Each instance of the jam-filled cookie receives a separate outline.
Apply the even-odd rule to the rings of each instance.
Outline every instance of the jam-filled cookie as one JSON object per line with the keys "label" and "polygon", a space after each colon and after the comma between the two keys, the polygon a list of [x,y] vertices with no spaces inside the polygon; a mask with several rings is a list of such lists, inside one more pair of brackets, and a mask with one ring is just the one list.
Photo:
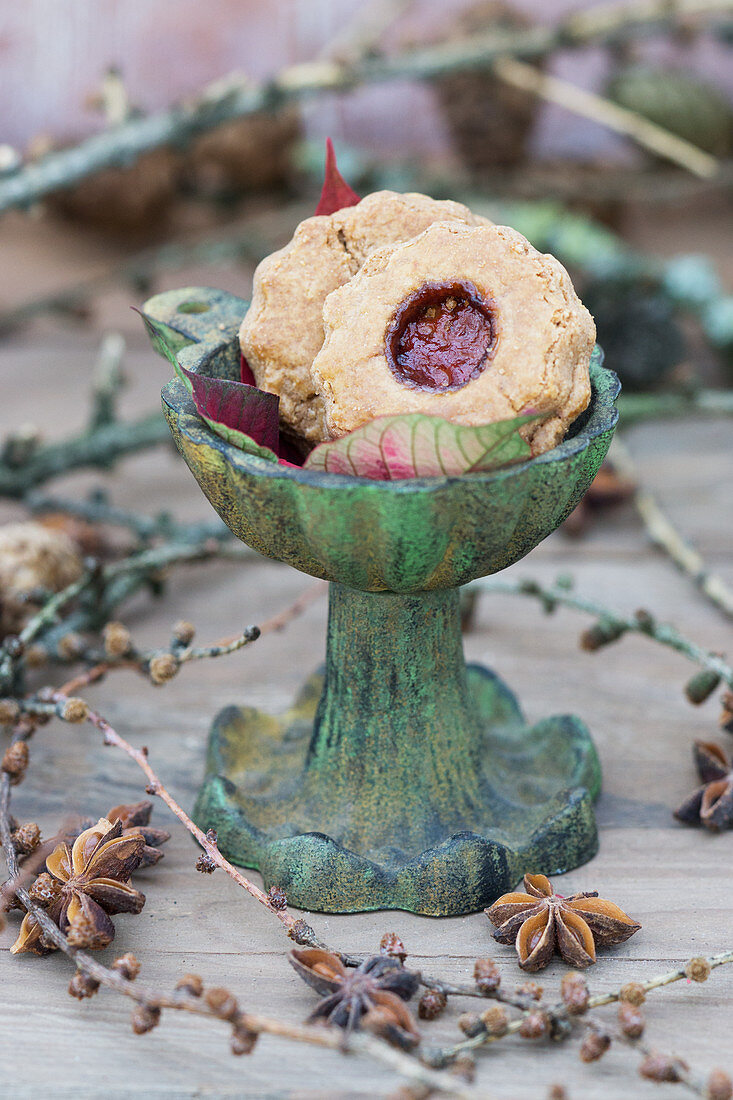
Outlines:
{"label": "jam-filled cookie", "polygon": [[550,449],[561,439],[572,421],[587,407],[590,398],[589,361],[595,338],[594,321],[577,296],[565,268],[551,256],[538,253],[516,230],[492,225],[472,226],[455,222],[433,224],[411,240],[376,250],[349,281],[328,295],[323,308],[325,340],[312,365],[312,377],[324,404],[326,432],[330,438],[341,437],[377,417],[413,412],[438,416],[472,426],[509,418],[530,410],[545,416],[522,429],[535,455]]}
{"label": "jam-filled cookie", "polygon": [[458,202],[434,200],[422,194],[402,194],[386,191],[371,193],[359,203],[327,216],[315,216],[300,223],[290,244],[261,261],[255,273],[251,306],[240,329],[241,348],[260,388],[279,395],[282,425],[313,443],[328,438],[323,400],[318,392],[311,373],[312,364],[324,341],[323,305],[329,294],[352,279],[375,249],[413,238],[437,221],[473,226],[492,224]]}

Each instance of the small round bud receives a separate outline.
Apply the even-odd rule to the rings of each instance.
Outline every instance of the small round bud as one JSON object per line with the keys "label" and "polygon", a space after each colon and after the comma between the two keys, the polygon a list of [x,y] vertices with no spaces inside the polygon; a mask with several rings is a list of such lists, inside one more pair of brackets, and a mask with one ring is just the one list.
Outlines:
{"label": "small round bud", "polygon": [[192,623],[184,620],[180,620],[174,625],[172,633],[174,641],[183,646],[188,646],[193,641],[195,634],[195,628]]}
{"label": "small round bud", "polygon": [[133,954],[129,952],[115,959],[112,965],[112,969],[118,972],[121,976],[130,981],[134,981],[140,973],[141,966],[138,960]]}
{"label": "small round bud", "polygon": [[38,846],[41,839],[41,831],[39,826],[34,822],[28,822],[12,831],[12,840],[15,850],[18,855],[30,855]]}
{"label": "small round bud", "polygon": [[17,721],[21,713],[19,705],[14,699],[0,699],[0,725],[12,725]]}
{"label": "small round bud", "polygon": [[231,1041],[231,1050],[233,1054],[238,1056],[250,1054],[254,1048],[257,1041],[258,1036],[257,1032],[251,1030],[241,1024],[237,1024],[233,1029]]}
{"label": "small round bud", "polygon": [[197,871],[206,874],[212,874],[216,869],[216,864],[207,852],[202,852],[198,858],[195,866]]}
{"label": "small round bud", "polygon": [[103,644],[106,655],[111,658],[121,658],[130,652],[132,641],[130,632],[125,625],[117,621],[110,621],[105,626],[102,633]]}
{"label": "small round bud", "polygon": [[688,680],[685,686],[685,694],[689,702],[695,705],[699,705],[706,701],[717,688],[722,680],[719,674],[709,669],[702,669]]}
{"label": "small round bud", "polygon": [[578,972],[569,972],[564,975],[561,982],[561,998],[568,1012],[572,1015],[581,1015],[586,1012],[589,1000],[589,992],[587,983],[583,975]]}
{"label": "small round bud", "polygon": [[13,783],[17,783],[21,780],[28,765],[29,759],[29,750],[25,741],[18,741],[8,746],[3,756],[1,767],[4,772],[10,776]]}
{"label": "small round bud", "polygon": [[582,1042],[579,1051],[580,1060],[586,1063],[592,1062],[601,1058],[609,1048],[611,1044],[610,1036],[593,1030],[587,1033]]}
{"label": "small round bud", "polygon": [[543,987],[532,981],[528,981],[517,987],[516,993],[529,999],[537,1001],[542,999]]}
{"label": "small round bud", "polygon": [[4,642],[4,646],[6,653],[12,660],[16,660],[22,657],[25,652],[25,643],[16,635],[6,635]]}
{"label": "small round bud", "polygon": [[204,998],[206,1003],[215,1015],[219,1016],[220,1018],[232,1020],[236,1017],[239,1011],[237,1000],[229,991],[221,987],[214,987],[207,991]]}
{"label": "small round bud", "polygon": [[618,1010],[618,1020],[620,1028],[623,1033],[627,1038],[634,1039],[640,1038],[643,1033],[645,1025],[644,1016],[638,1007],[628,1002],[620,1002]]}
{"label": "small round bud", "polygon": [[149,666],[149,672],[152,682],[157,685],[161,685],[172,679],[177,673],[179,669],[179,662],[173,654],[169,653],[163,653],[153,657],[150,661]]}
{"label": "small round bud", "polygon": [[268,892],[268,902],[273,909],[280,911],[287,909],[287,897],[284,891],[279,886],[272,886]]}
{"label": "small round bud", "polygon": [[587,629],[580,635],[580,647],[587,652],[593,652],[619,639],[626,631],[626,625],[613,619],[601,619],[600,621]]}
{"label": "small round bud", "polygon": [[485,1032],[485,1027],[483,1021],[480,1016],[472,1013],[464,1013],[458,1019],[458,1025],[460,1029],[467,1037],[472,1038]]}
{"label": "small round bud", "polygon": [[418,1015],[420,1019],[427,1020],[433,1020],[440,1016],[447,1006],[448,1000],[446,994],[440,991],[432,989],[428,989],[423,993],[418,1004]]}
{"label": "small round bud", "polygon": [[70,697],[64,703],[61,712],[61,718],[65,721],[76,724],[86,721],[89,716],[89,709],[88,705],[83,699],[76,697]]}
{"label": "small round bud", "polygon": [[501,1036],[506,1033],[510,1020],[509,1014],[507,1010],[503,1005],[495,1004],[486,1009],[481,1013],[480,1018],[486,1030],[490,1035],[497,1036]]}
{"label": "small round bud", "polygon": [[77,970],[70,980],[68,990],[69,994],[78,999],[88,998],[94,995],[100,988],[100,983],[86,974],[82,970]]}
{"label": "small round bud", "polygon": [[181,992],[184,992],[194,997],[200,997],[203,992],[203,982],[200,976],[195,974],[185,974],[176,984],[175,989]]}
{"label": "small round bud", "polygon": [[523,1038],[533,1040],[538,1040],[547,1036],[549,1032],[549,1021],[546,1013],[538,1010],[532,1010],[523,1018],[519,1029],[519,1033]]}
{"label": "small round bud", "polygon": [[150,1031],[156,1027],[160,1020],[161,1011],[159,1007],[151,1007],[144,1005],[138,1005],[133,1011],[131,1017],[132,1028],[134,1033],[140,1035]]}
{"label": "small round bud", "polygon": [[407,956],[407,952],[401,939],[395,932],[388,932],[383,935],[380,941],[380,954],[390,957],[398,958],[403,965]]}
{"label": "small round bud", "polygon": [[638,982],[632,981],[624,985],[619,992],[619,1001],[626,1002],[638,1007],[642,1005],[646,999],[646,993],[642,985]]}
{"label": "small round bud", "polygon": [[41,668],[48,662],[48,651],[41,645],[37,644],[28,647],[25,656],[25,663],[28,668]]}
{"label": "small round bud", "polygon": [[679,1082],[683,1076],[688,1067],[683,1061],[661,1053],[653,1052],[644,1058],[639,1068],[640,1075],[648,1079],[659,1082]]}
{"label": "small round bud", "polygon": [[713,1069],[707,1080],[704,1094],[705,1100],[732,1100],[733,1096],[733,1082],[728,1074],[720,1069]]}
{"label": "small round bud", "polygon": [[84,652],[86,648],[86,644],[83,638],[79,634],[70,631],[62,637],[57,644],[57,650],[60,658],[65,661],[72,661],[80,657]]}
{"label": "small round bud", "polygon": [[474,980],[477,988],[483,996],[489,996],[494,993],[499,989],[501,982],[501,978],[497,964],[491,959],[484,958],[476,960],[474,967]]}
{"label": "small round bud", "polygon": [[688,962],[685,968],[685,974],[688,979],[695,982],[703,982],[707,980],[710,975],[712,968],[708,960],[702,957],[693,957]]}

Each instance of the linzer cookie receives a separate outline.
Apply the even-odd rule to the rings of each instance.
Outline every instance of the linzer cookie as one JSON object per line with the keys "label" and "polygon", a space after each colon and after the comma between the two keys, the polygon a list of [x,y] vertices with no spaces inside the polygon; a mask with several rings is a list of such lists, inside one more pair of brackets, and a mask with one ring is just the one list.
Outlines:
{"label": "linzer cookie", "polygon": [[323,401],[325,437],[338,438],[381,416],[418,412],[472,426],[510,418],[529,410],[545,416],[522,429],[535,455],[552,448],[590,401],[589,361],[595,338],[594,321],[576,295],[566,270],[552,256],[540,254],[518,233],[506,227],[456,221],[435,223],[411,239],[373,251],[353,277],[328,295],[323,306],[324,341],[312,363],[313,392]]}
{"label": "linzer cookie", "polygon": [[434,200],[422,194],[400,194],[384,191],[372,193],[357,204],[328,215],[308,218],[299,225],[290,244],[261,262],[255,273],[251,306],[239,331],[242,350],[260,388],[279,395],[282,426],[314,443],[331,437],[326,426],[324,403],[310,369],[324,341],[323,306],[329,294],[350,281],[376,249],[412,239],[436,222],[473,226],[492,224],[457,202]]}

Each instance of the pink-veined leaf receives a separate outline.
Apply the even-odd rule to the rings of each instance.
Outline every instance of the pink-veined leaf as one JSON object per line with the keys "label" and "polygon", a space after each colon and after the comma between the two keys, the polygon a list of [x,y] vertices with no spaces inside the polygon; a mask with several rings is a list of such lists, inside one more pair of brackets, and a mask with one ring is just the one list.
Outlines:
{"label": "pink-veined leaf", "polygon": [[139,311],[155,349],[169,360],[179,378],[190,392],[198,413],[214,432],[227,441],[247,452],[272,461],[278,461],[279,435],[279,400],[276,395],[260,390],[243,382],[201,375],[182,366],[170,342],[164,325]]}
{"label": "pink-veined leaf", "polygon": [[345,181],[338,170],[335,152],[330,136],[326,141],[326,157],[324,181],[320,198],[314,215],[329,215],[341,209],[358,204],[362,200]]}
{"label": "pink-veined leaf", "polygon": [[442,418],[415,413],[379,418],[335,441],[320,444],[309,455],[304,465],[308,469],[381,480],[460,475],[494,470],[530,457],[530,448],[518,431],[524,425],[541,417],[532,413],[499,422],[476,426],[460,425]]}

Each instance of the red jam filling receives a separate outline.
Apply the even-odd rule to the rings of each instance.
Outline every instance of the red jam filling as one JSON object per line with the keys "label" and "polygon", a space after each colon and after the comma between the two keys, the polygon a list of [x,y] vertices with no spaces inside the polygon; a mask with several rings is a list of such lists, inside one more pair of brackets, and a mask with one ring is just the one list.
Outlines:
{"label": "red jam filling", "polygon": [[396,378],[406,386],[439,392],[460,388],[480,374],[491,360],[496,346],[496,331],[495,316],[489,303],[471,283],[428,283],[407,298],[398,309],[388,330],[386,340],[387,361]]}

